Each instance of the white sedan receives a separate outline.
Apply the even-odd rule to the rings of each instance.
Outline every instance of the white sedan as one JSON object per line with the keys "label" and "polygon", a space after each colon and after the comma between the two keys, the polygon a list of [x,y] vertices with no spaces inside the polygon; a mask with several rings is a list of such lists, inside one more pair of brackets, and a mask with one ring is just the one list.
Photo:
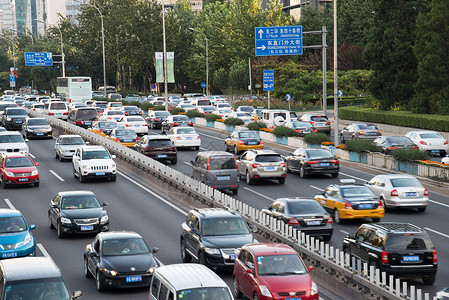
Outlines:
{"label": "white sedan", "polygon": [[428,151],[432,154],[438,154],[444,156],[449,150],[449,146],[448,141],[441,136],[438,132],[432,131],[410,131],[405,135],[409,138],[418,146],[421,151]]}
{"label": "white sedan", "polygon": [[184,109],[185,112],[192,110],[196,110],[196,107],[191,104],[189,104],[181,102],[176,106],[179,108]]}
{"label": "white sedan", "polygon": [[249,113],[245,112],[233,112],[227,117],[232,118],[237,118],[243,120],[246,125],[248,123],[254,121],[254,117]]}
{"label": "white sedan", "polygon": [[233,111],[231,109],[223,108],[219,108],[221,109],[217,109],[210,114],[213,114],[218,115],[223,119],[225,119],[229,117],[229,116]]}
{"label": "white sedan", "polygon": [[148,133],[148,125],[144,118],[140,116],[126,116],[122,118],[121,118],[119,122],[117,122],[118,125],[122,124],[126,127],[134,130],[138,135],[142,134],[143,135]]}
{"label": "white sedan", "polygon": [[189,126],[178,126],[170,129],[167,134],[171,141],[175,147],[192,147],[198,151],[201,144],[201,140],[199,136],[194,128]]}
{"label": "white sedan", "polygon": [[103,112],[102,119],[107,120],[112,120],[118,122],[121,118],[125,117],[125,115],[123,111],[119,110],[106,110]]}

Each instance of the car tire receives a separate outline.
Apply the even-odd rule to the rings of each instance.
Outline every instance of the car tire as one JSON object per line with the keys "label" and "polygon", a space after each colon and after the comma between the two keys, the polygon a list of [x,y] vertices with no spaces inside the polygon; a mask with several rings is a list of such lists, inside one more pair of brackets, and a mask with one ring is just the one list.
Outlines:
{"label": "car tire", "polygon": [[343,220],[342,220],[339,212],[338,209],[334,209],[334,221],[339,224],[342,224],[343,222]]}
{"label": "car tire", "polygon": [[76,178],[77,178],[77,176],[74,166],[73,167],[73,177]]}
{"label": "car tire", "polygon": [[234,154],[237,155],[238,155],[239,152],[237,147],[238,146],[234,145]]}
{"label": "car tire", "polygon": [[299,175],[301,178],[305,178],[307,176],[305,171],[305,167],[303,166],[301,166],[299,171]]}
{"label": "car tire", "polygon": [[423,283],[427,285],[429,285],[434,284],[436,276],[434,273],[433,275],[429,275],[422,277]]}
{"label": "car tire", "polygon": [[65,160],[63,156],[61,155],[57,155],[59,156],[59,160],[60,162],[64,162]]}
{"label": "car tire", "polygon": [[55,153],[55,159],[58,159],[59,157],[58,153],[57,152],[56,150]]}
{"label": "car tire", "polygon": [[171,164],[173,165],[177,164],[177,158],[175,158],[171,160]]}
{"label": "car tire", "polygon": [[7,189],[8,187],[8,185],[5,180],[3,176],[1,178],[2,183],[1,181],[3,189]]}
{"label": "car tire", "polygon": [[40,183],[41,182],[36,182],[32,185],[34,185],[34,187],[39,187]]}
{"label": "car tire", "polygon": [[380,222],[380,218],[372,218],[372,220],[375,224],[376,223]]}
{"label": "car tire", "polygon": [[184,239],[182,239],[181,242],[181,256],[182,260],[184,263],[188,263],[191,262],[192,258],[187,252],[186,249],[186,244]]}
{"label": "car tire", "polygon": [[234,275],[233,280],[233,294],[234,298],[241,298],[243,294],[242,293],[239,288],[237,279]]}
{"label": "car tire", "polygon": [[253,300],[259,300],[259,297],[256,291],[253,296]]}
{"label": "car tire", "polygon": [[285,184],[285,182],[286,178],[284,176],[283,178],[279,178],[278,180],[279,184],[282,184],[280,185]]}
{"label": "car tire", "polygon": [[64,238],[64,234],[62,229],[62,225],[60,221],[57,222],[57,228],[56,226],[57,232],[58,239],[59,238],[61,239]]}
{"label": "car tire", "polygon": [[389,211],[389,208],[387,207],[385,199],[382,197],[380,197],[380,200],[383,204],[384,210],[385,212]]}
{"label": "car tire", "polygon": [[225,152],[229,152],[229,149],[227,143],[224,143],[224,150]]}
{"label": "car tire", "polygon": [[375,279],[376,275],[375,277],[376,272],[375,274],[376,271],[375,270],[378,269],[379,269],[377,262],[373,260],[370,260],[368,263],[368,269],[366,273],[367,276],[368,274],[369,273],[371,268],[369,267],[373,266],[374,267],[374,274],[372,274],[372,278],[373,276]]}
{"label": "car tire", "polygon": [[332,178],[337,178],[339,175],[338,171],[337,173],[333,173],[331,174]]}
{"label": "car tire", "polygon": [[99,292],[103,292],[105,290],[105,286],[104,285],[102,276],[100,270],[97,270],[96,275],[96,288]]}
{"label": "car tire", "polygon": [[194,150],[198,151],[200,147],[199,146],[195,146],[194,149]]}
{"label": "car tire", "polygon": [[198,263],[204,265],[206,265],[206,260],[203,252],[200,251],[198,254]]}
{"label": "car tire", "polygon": [[344,144],[345,142],[343,134],[340,134],[340,143]]}
{"label": "car tire", "polygon": [[80,173],[79,172],[78,177],[80,183],[84,183],[85,181],[85,180],[84,176]]}
{"label": "car tire", "polygon": [[118,175],[113,175],[115,176],[111,177],[111,181],[114,182],[116,182],[117,176]]}
{"label": "car tire", "polygon": [[427,207],[420,207],[416,209],[419,211],[417,212],[425,212]]}
{"label": "car tire", "polygon": [[232,193],[233,195],[237,195],[238,193],[238,189],[232,189]]}
{"label": "car tire", "polygon": [[324,239],[322,240],[326,241],[330,241],[332,236],[333,235],[326,235],[321,237]]}
{"label": "car tire", "polygon": [[91,273],[88,268],[88,261],[86,256],[84,259],[84,274],[86,278],[91,278],[93,277]]}
{"label": "car tire", "polygon": [[245,176],[246,180],[246,183],[249,185],[251,185],[253,182],[248,171],[247,171]]}

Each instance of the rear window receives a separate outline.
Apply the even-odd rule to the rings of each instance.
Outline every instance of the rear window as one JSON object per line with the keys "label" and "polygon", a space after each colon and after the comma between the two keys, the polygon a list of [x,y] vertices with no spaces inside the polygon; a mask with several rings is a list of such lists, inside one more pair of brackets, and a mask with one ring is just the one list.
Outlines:
{"label": "rear window", "polygon": [[392,144],[412,144],[414,145],[408,138],[404,136],[405,137],[386,137],[387,140]]}
{"label": "rear window", "polygon": [[328,120],[326,116],[311,116],[311,120],[317,122],[327,122]]}
{"label": "rear window", "polygon": [[291,127],[296,128],[311,128],[313,127],[310,123],[306,122],[293,122],[292,124],[293,126]]}
{"label": "rear window", "polygon": [[132,136],[136,135],[135,131],[131,129],[123,129],[119,130],[116,130],[116,135],[134,135]]}
{"label": "rear window", "polygon": [[290,214],[295,214],[293,215],[300,214],[320,214],[325,212],[321,205],[316,201],[306,201],[302,202],[289,202],[287,203],[288,211]]}
{"label": "rear window", "polygon": [[283,161],[280,155],[270,154],[266,154],[262,155],[257,155],[256,160],[258,162],[279,162]]}
{"label": "rear window", "polygon": [[376,197],[373,193],[368,187],[362,186],[356,186],[352,187],[347,187],[341,188],[341,191],[343,195],[343,197],[348,198],[367,197],[371,197],[375,198]]}
{"label": "rear window", "polygon": [[179,122],[181,121],[186,122],[190,122],[190,119],[186,116],[176,116],[172,118],[174,119],[172,120]]}
{"label": "rear window", "polygon": [[81,109],[77,111],[77,117],[80,118],[96,118],[98,114],[96,110],[94,109]]}
{"label": "rear window", "polygon": [[197,103],[198,106],[206,106],[211,105],[211,104],[210,100],[198,100]]}
{"label": "rear window", "polygon": [[231,169],[236,169],[236,163],[234,158],[232,157],[215,157],[217,158],[212,157],[210,160],[210,170],[214,170]]}
{"label": "rear window", "polygon": [[310,150],[306,151],[307,155],[309,156],[309,158],[317,159],[322,158],[333,158],[333,157],[332,153],[327,150],[322,149],[318,149],[316,150]]}
{"label": "rear window", "polygon": [[98,127],[104,129],[102,128],[107,129],[115,129],[113,128],[117,127],[117,123],[115,122],[99,122],[98,125]]}
{"label": "rear window", "polygon": [[125,106],[124,109],[128,111],[138,111],[139,109],[138,107],[132,106]]}
{"label": "rear window", "polygon": [[173,147],[173,146],[170,140],[164,139],[160,139],[162,140],[150,140],[148,143],[149,146],[156,148],[169,147]]}
{"label": "rear window", "polygon": [[440,134],[436,133],[424,133],[420,134],[420,136],[422,139],[428,139],[433,138],[438,139],[442,139],[442,136]]}
{"label": "rear window", "polygon": [[396,178],[390,180],[393,187],[422,187],[421,183],[416,179],[414,178]]}
{"label": "rear window", "polygon": [[156,111],[155,114],[155,116],[160,117],[166,117],[170,115],[170,113],[166,111]]}
{"label": "rear window", "polygon": [[393,235],[389,235],[386,242],[386,248],[389,250],[429,250],[433,249],[432,242],[427,234],[395,234]]}
{"label": "rear window", "polygon": [[365,124],[361,124],[360,126],[359,124],[359,128],[362,130],[377,130],[377,127],[374,125]]}
{"label": "rear window", "polygon": [[57,109],[63,110],[67,109],[66,103],[58,102],[60,103],[52,103],[50,104],[50,108],[48,109],[52,109],[59,110]]}
{"label": "rear window", "polygon": [[143,118],[139,117],[135,117],[131,118],[127,118],[127,121],[130,122],[142,122],[144,121]]}
{"label": "rear window", "polygon": [[242,132],[238,133],[239,138],[252,138],[259,139],[259,134],[257,132],[253,132],[249,131],[250,132]]}

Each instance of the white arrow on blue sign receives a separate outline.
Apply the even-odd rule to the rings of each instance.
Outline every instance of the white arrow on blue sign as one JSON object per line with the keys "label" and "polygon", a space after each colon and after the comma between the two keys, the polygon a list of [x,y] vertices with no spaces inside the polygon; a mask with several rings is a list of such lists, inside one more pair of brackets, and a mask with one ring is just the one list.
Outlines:
{"label": "white arrow on blue sign", "polygon": [[291,94],[286,94],[286,99],[287,101],[291,101]]}
{"label": "white arrow on blue sign", "polygon": [[290,55],[303,55],[303,43],[302,26],[283,26],[281,27],[255,27],[255,44],[256,56],[267,56]]}
{"label": "white arrow on blue sign", "polygon": [[343,91],[342,90],[338,90],[338,97],[342,97],[343,95]]}
{"label": "white arrow on blue sign", "polygon": [[207,86],[205,82],[202,82],[201,84],[201,88],[206,88],[206,86]]}
{"label": "white arrow on blue sign", "polygon": [[51,66],[53,65],[53,61],[52,52],[25,52],[24,57],[25,55],[25,66]]}
{"label": "white arrow on blue sign", "polygon": [[274,70],[263,70],[263,90],[266,91],[274,91]]}

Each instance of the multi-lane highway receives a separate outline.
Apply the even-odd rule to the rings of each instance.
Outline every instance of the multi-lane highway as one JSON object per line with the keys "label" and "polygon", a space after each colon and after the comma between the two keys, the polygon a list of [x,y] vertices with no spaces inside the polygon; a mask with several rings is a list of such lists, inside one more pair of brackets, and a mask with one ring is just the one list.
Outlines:
{"label": "multi-lane highway", "polygon": [[[116,290],[100,294],[96,291],[94,281],[83,277],[83,253],[85,245],[93,240],[92,236],[58,239],[55,231],[49,228],[47,213],[50,199],[59,191],[87,189],[95,192],[101,201],[108,201],[110,205],[107,208],[110,214],[111,230],[132,230],[141,234],[151,247],[159,247],[160,251],[156,256],[165,264],[180,263],[179,246],[180,227],[188,208],[182,201],[170,199],[163,191],[155,193],[156,189],[149,184],[146,177],[126,164],[118,163],[119,171],[117,182],[90,182],[81,184],[73,176],[71,162],[62,163],[55,159],[53,150],[54,140],[31,140],[29,144],[31,153],[40,164],[41,186],[37,188],[27,187],[1,190],[0,207],[14,207],[22,211],[29,223],[37,225],[34,235],[40,246],[39,255],[49,254],[62,270],[65,280],[71,290],[82,290],[85,299],[148,299],[147,289],[127,290]],[[431,205],[425,213],[419,213],[415,211],[404,211],[387,213],[384,220],[408,222],[427,228],[438,252],[439,260],[439,269],[434,286],[425,286],[419,281],[410,280],[409,284],[414,284],[433,294],[443,287],[448,285],[449,271],[449,250],[446,246],[449,238],[449,228],[444,227],[444,221],[449,212],[449,198],[439,193],[431,186],[427,186],[430,191]],[[331,183],[339,181],[326,176],[318,176],[302,179],[296,174],[288,174],[285,185],[279,185],[274,181],[265,181],[249,186],[242,182],[239,193],[235,197],[258,209],[269,205],[275,198],[292,196],[297,197],[312,197]],[[225,134],[198,129],[202,139],[202,146],[200,150],[223,150]],[[369,179],[380,171],[371,169],[363,170],[354,168],[355,164],[341,168],[340,178],[353,178],[360,183]],[[335,231],[330,244],[340,248],[345,233],[354,232],[363,221],[354,221],[343,225],[335,224]],[[178,155],[178,164],[171,167],[187,174],[191,173],[191,162],[198,151],[188,150],[179,150]],[[230,273],[219,273],[226,281],[230,283]],[[288,152],[281,149],[275,149],[285,156]]]}

